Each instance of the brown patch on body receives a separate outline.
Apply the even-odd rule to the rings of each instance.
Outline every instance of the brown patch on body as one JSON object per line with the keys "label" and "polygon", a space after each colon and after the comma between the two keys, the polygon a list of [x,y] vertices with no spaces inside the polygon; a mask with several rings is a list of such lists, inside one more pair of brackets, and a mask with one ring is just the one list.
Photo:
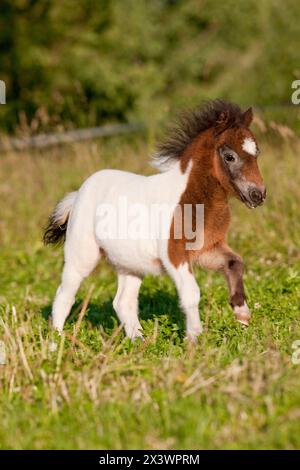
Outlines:
{"label": "brown patch on body", "polygon": [[204,204],[204,246],[199,250],[186,250],[186,244],[193,241],[186,238],[184,232],[182,238],[178,239],[174,238],[174,216],[172,221],[168,246],[168,253],[171,263],[176,267],[186,262],[190,265],[198,258],[200,254],[211,249],[217,244],[224,240],[230,223],[230,210],[228,204],[226,192],[216,177],[213,159],[209,156],[214,150],[212,141],[212,131],[209,130],[192,144],[182,158],[183,165],[186,169],[188,162],[192,159],[193,164],[186,188],[181,197],[179,202],[182,212],[182,227],[184,227],[184,204],[192,204],[192,230],[196,231],[196,204]]}
{"label": "brown patch on body", "polygon": [[[230,303],[239,322],[248,325],[250,313],[246,303],[243,281],[243,263],[241,258],[230,249],[226,242],[226,238],[231,216],[228,201],[229,197],[235,196],[248,206],[253,207],[263,202],[266,193],[258,167],[256,157],[244,151],[243,144],[246,137],[256,140],[248,128],[253,117],[251,108],[244,113],[235,105],[218,101],[205,108],[203,113],[197,111],[188,119],[184,121],[183,129],[179,129],[161,149],[161,157],[180,161],[181,172],[185,173],[191,161],[192,166],[186,187],[182,194],[179,202],[181,221],[181,230],[184,226],[184,205],[189,204],[192,208],[192,232],[196,231],[196,210],[197,204],[204,204],[204,238],[202,247],[194,250],[188,249],[187,245],[199,238],[195,235],[194,240],[187,239],[186,234],[182,233],[180,238],[176,238],[175,221],[179,215],[175,212],[171,224],[168,245],[168,255],[171,263],[176,268],[187,262],[191,273],[193,262],[210,269],[223,272],[229,288]],[[259,193],[259,200],[254,201],[253,188]],[[235,166],[229,164],[234,161]]]}
{"label": "brown patch on body", "polygon": [[[171,158],[178,158],[180,150],[180,165],[183,173],[187,170],[189,163],[192,162],[192,167],[185,190],[182,194],[179,203],[182,213],[182,227],[184,227],[184,205],[189,203],[192,207],[192,231],[196,230],[196,204],[204,204],[204,244],[200,250],[186,250],[186,244],[194,241],[187,240],[184,233],[180,239],[175,239],[174,222],[174,216],[171,225],[168,246],[168,253],[170,261],[176,268],[181,264],[188,262],[190,266],[195,261],[199,261],[203,253],[208,252],[218,245],[225,243],[231,217],[228,202],[229,197],[234,196],[240,198],[244,203],[244,197],[234,183],[234,175],[227,169],[219,153],[219,149],[226,144],[240,156],[241,166],[239,177],[250,183],[263,188],[263,181],[259,171],[256,158],[243,150],[243,143],[245,138],[254,138],[248,127],[253,117],[251,108],[244,113],[237,106],[217,101],[216,105],[206,109],[203,115],[195,113],[191,116],[190,128],[186,118],[182,132],[178,132],[178,137],[173,137],[161,150],[166,157],[167,151],[171,152]],[[187,143],[189,136],[194,138],[183,149],[183,143]],[[194,135],[196,128],[201,131],[198,135]]]}

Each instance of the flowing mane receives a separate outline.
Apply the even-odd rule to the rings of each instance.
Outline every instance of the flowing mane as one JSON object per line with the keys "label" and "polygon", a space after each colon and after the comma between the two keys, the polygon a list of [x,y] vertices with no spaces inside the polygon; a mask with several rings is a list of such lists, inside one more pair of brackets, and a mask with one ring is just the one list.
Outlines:
{"label": "flowing mane", "polygon": [[202,132],[210,128],[215,127],[217,133],[220,126],[223,130],[242,125],[243,121],[243,112],[238,105],[219,99],[205,102],[202,106],[197,107],[196,109],[187,111],[180,114],[177,122],[169,131],[168,135],[164,141],[158,145],[157,151],[153,157],[153,165],[163,170],[167,169],[174,163],[180,159],[187,146]]}

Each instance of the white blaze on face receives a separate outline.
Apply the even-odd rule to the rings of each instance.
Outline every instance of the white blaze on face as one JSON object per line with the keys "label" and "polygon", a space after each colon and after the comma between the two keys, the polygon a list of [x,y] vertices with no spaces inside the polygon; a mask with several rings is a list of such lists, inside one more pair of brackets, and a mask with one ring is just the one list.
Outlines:
{"label": "white blaze on face", "polygon": [[256,156],[257,152],[257,147],[255,142],[252,138],[246,137],[248,138],[245,138],[242,145],[242,149],[246,152],[254,156]]}

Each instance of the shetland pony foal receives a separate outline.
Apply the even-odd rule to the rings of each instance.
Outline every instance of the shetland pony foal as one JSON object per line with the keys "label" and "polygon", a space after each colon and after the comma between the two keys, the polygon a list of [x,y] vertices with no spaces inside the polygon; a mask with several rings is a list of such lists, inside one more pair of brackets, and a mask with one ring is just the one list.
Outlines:
{"label": "shetland pony foal", "polygon": [[[235,196],[249,208],[253,208],[263,203],[266,192],[257,164],[258,148],[254,137],[249,128],[252,118],[251,108],[244,112],[236,105],[216,99],[202,107],[184,115],[165,143],[161,144],[154,158],[162,173],[147,177],[116,170],[102,170],[89,177],[78,191],[68,194],[57,206],[52,215],[44,236],[45,243],[55,243],[66,237],[64,250],[65,258],[61,284],[57,291],[52,310],[53,327],[60,332],[74,302],[75,296],[81,282],[94,268],[103,254],[107,257],[118,273],[118,287],[113,306],[130,339],[142,336],[138,315],[138,292],[144,275],[167,272],[175,282],[186,319],[186,336],[194,341],[202,330],[198,308],[200,292],[192,270],[193,264],[223,272],[228,283],[231,305],[237,320],[247,326],[251,316],[245,298],[242,275],[243,267],[241,258],[233,252],[226,243],[226,235],[230,221],[229,196]],[[120,196],[125,197],[129,207],[137,202],[149,208],[154,204],[167,203],[179,207],[189,204],[194,209],[197,204],[204,204],[204,242],[200,249],[187,249],[185,235],[180,238],[174,236],[174,212],[162,222],[168,226],[168,236],[163,239],[110,239],[101,235],[96,229],[97,207],[102,204],[116,205]],[[192,210],[194,228],[195,210]],[[161,222],[157,221],[157,229]]]}

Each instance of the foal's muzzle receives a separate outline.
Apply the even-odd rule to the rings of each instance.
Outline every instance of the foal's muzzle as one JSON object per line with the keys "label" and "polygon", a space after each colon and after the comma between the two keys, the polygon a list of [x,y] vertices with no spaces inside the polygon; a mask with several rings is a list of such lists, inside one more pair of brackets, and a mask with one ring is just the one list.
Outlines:
{"label": "foal's muzzle", "polygon": [[263,203],[266,197],[266,190],[265,188],[262,190],[255,188],[254,189],[250,189],[249,194],[250,201],[251,201],[255,206],[260,205]]}
{"label": "foal's muzzle", "polygon": [[245,199],[245,203],[251,208],[254,208],[260,205],[262,205],[265,200],[266,196],[266,189],[265,187],[261,188],[250,186],[247,192],[247,195],[244,195]]}
{"label": "foal's muzzle", "polygon": [[264,185],[258,185],[253,182],[242,180],[237,180],[233,182],[233,187],[237,195],[242,202],[248,207],[252,209],[264,203],[266,196],[266,189]]}

